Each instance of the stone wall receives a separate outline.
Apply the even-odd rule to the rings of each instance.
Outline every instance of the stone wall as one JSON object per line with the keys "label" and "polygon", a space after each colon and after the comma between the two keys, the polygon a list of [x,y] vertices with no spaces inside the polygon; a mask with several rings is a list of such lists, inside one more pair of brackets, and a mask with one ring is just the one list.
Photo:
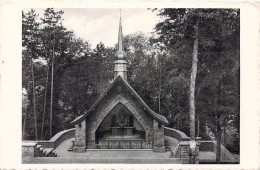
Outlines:
{"label": "stone wall", "polygon": [[185,133],[176,129],[170,128],[168,127],[164,127],[165,135],[168,136],[172,137],[180,141],[189,141],[190,139]]}
{"label": "stone wall", "polygon": [[35,152],[37,143],[33,142],[31,143],[22,143],[22,157],[26,157],[24,156],[29,157],[35,157]]}
{"label": "stone wall", "polygon": [[154,152],[165,152],[165,142],[164,129],[164,125],[159,124],[156,120],[153,120],[153,130],[154,134],[153,149]]}
{"label": "stone wall", "polygon": [[58,146],[65,140],[72,138],[76,137],[75,136],[75,128],[71,128],[73,129],[64,130],[58,133],[54,136],[48,141],[40,141],[36,144],[38,144],[45,148],[54,148],[54,149]]}
{"label": "stone wall", "polygon": [[213,141],[200,141],[200,151],[210,151],[216,153],[216,148]]}
{"label": "stone wall", "polygon": [[125,101],[125,105],[130,108],[132,108],[132,110],[130,110],[133,114],[138,122],[143,126],[145,133],[145,140],[153,140],[154,135],[153,132],[153,119],[152,117],[144,108],[134,97],[134,96],[124,94],[123,96],[127,99],[129,100]]}
{"label": "stone wall", "polygon": [[75,125],[75,140],[73,150],[75,152],[85,152],[86,148],[86,121],[85,119],[79,123]]}
{"label": "stone wall", "polygon": [[54,137],[49,140],[49,141],[54,143],[54,148],[58,147],[62,142],[68,139],[76,137],[75,136],[75,128],[71,129],[62,131],[61,132],[56,134]]}

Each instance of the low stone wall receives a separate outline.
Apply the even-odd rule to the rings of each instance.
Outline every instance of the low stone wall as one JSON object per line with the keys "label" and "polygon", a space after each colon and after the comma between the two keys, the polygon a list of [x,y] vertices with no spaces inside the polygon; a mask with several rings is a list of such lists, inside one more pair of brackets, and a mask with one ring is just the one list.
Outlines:
{"label": "low stone wall", "polygon": [[37,142],[23,142],[22,145],[22,157],[28,156],[29,157],[35,157],[35,153]]}
{"label": "low stone wall", "polygon": [[36,144],[38,144],[45,148],[54,148],[54,143],[49,141],[38,141],[38,143]]}
{"label": "low stone wall", "polygon": [[216,147],[214,146],[214,142],[212,141],[200,141],[200,151],[211,151],[215,153],[216,151]]}
{"label": "low stone wall", "polygon": [[39,141],[38,144],[45,148],[54,148],[54,149],[58,146],[65,140],[72,138],[76,137],[75,136],[75,128],[70,129],[66,130],[65,130],[58,133],[54,136],[48,141]]}
{"label": "low stone wall", "polygon": [[167,137],[168,136],[172,137],[180,141],[189,141],[189,137],[183,132],[179,131],[179,130],[167,127],[164,127],[164,133]]}
{"label": "low stone wall", "polygon": [[71,129],[65,130],[58,133],[48,141],[55,143],[54,144],[54,148],[55,148],[60,145],[63,141],[68,139],[76,137],[75,136],[75,128],[73,128]]}

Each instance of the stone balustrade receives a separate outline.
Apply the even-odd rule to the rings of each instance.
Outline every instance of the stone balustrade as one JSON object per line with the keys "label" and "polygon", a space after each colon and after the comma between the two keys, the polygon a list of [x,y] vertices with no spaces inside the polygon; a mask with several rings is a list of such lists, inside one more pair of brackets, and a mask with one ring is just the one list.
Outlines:
{"label": "stone balustrade", "polygon": [[65,140],[72,138],[76,137],[75,136],[75,128],[70,129],[66,130],[65,130],[58,133],[49,140],[47,141],[38,141],[38,143],[36,144],[38,144],[45,148],[54,148],[54,149],[58,146]]}

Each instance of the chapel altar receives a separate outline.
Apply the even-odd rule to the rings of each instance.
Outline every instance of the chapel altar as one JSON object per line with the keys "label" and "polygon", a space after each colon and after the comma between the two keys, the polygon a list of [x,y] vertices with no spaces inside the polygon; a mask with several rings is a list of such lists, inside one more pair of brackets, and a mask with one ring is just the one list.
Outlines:
{"label": "chapel altar", "polygon": [[99,140],[110,139],[138,139],[143,139],[145,134],[144,130],[142,126],[133,115],[123,104],[120,104],[114,108],[105,118],[102,122],[96,133],[96,135]]}
{"label": "chapel altar", "polygon": [[118,119],[118,121],[116,115],[113,115],[111,118],[111,128],[110,126],[111,135],[115,136],[118,135],[122,136],[125,135],[130,136],[128,135],[133,135],[133,128],[134,130],[133,121],[133,117],[132,115],[128,115],[123,113],[120,113]]}

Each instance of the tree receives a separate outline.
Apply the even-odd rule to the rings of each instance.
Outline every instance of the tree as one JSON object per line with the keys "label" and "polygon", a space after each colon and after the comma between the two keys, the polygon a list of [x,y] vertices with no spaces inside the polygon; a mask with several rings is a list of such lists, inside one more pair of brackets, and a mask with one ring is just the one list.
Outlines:
{"label": "tree", "polygon": [[[39,126],[37,121],[41,121],[41,129],[40,133],[41,139],[46,139],[48,134],[43,134],[48,130],[52,134],[63,129],[64,126],[60,112],[62,112],[60,101],[61,88],[60,86],[61,78],[67,68],[71,66],[81,55],[89,46],[89,44],[80,43],[80,40],[74,40],[72,32],[65,29],[61,24],[62,19],[61,16],[63,13],[62,11],[56,12],[53,9],[49,8],[45,10],[45,14],[40,23],[37,22],[37,31],[32,37],[33,27],[28,24],[28,23],[33,21],[28,13],[23,13],[23,87],[27,89],[34,81],[33,92],[28,91],[28,100],[34,102],[38,111],[36,120],[34,123],[35,130]],[[29,103],[26,123],[31,123],[31,106],[35,105]],[[26,126],[27,135],[26,138],[31,139],[37,135],[32,135],[31,126]],[[50,117],[50,120],[55,121],[61,121],[61,126],[51,123],[46,120],[46,117]],[[32,71],[32,65],[29,63],[33,63],[34,78],[32,79],[29,75]],[[53,111],[57,114],[51,115],[50,113],[51,103],[53,106]],[[35,61],[31,62],[31,52],[32,50],[34,55],[32,56]],[[53,82],[53,93],[50,93],[51,86],[51,82]],[[49,102],[51,94],[53,94],[53,102]],[[33,51],[28,45],[33,44]],[[55,56],[55,65],[53,61],[53,53]],[[54,37],[54,30],[55,32],[55,43],[53,43]],[[50,77],[53,72],[53,79]],[[86,49],[83,45],[87,45]],[[49,125],[49,130],[46,126]],[[53,130],[50,131],[51,127]]]}
{"label": "tree", "polygon": [[33,100],[34,116],[35,136],[36,141],[38,139],[37,120],[36,103],[35,84],[34,71],[34,67],[33,58],[35,58],[37,57],[35,52],[38,50],[38,37],[39,23],[36,21],[38,16],[32,8],[27,14],[22,13],[22,21],[23,25],[22,29],[23,33],[22,42],[23,47],[25,47],[27,51],[30,51],[30,63],[32,84],[33,94]]}
{"label": "tree", "polygon": [[[191,66],[190,93],[189,91],[190,99],[190,126],[191,148],[191,163],[194,163],[195,145],[194,146],[195,134],[195,93],[198,89],[194,82],[198,81],[198,85],[205,76],[205,71],[201,69],[198,70],[199,72],[197,73],[197,66],[209,65],[213,62],[202,57],[207,55],[214,56],[211,60],[215,58],[220,54],[215,50],[219,42],[223,43],[223,38],[219,37],[226,37],[234,31],[232,27],[235,22],[237,26],[239,16],[238,14],[238,10],[234,9],[166,9],[162,9],[159,11],[159,15],[164,16],[165,20],[161,22],[156,25],[156,29],[159,36],[156,40],[163,43],[170,49],[174,49],[174,45],[177,48],[184,43],[190,45],[186,52],[186,56],[192,54]],[[218,154],[220,148],[219,141],[218,143]],[[195,80],[197,75],[199,79]],[[227,28],[221,30],[219,28]],[[218,118],[214,120],[218,122]],[[199,58],[201,61],[197,62]],[[217,96],[220,94],[216,92]],[[219,153],[217,156],[220,157]],[[219,140],[219,136],[217,139]]]}
{"label": "tree", "polygon": [[[72,56],[68,54],[70,51],[69,46],[72,36],[72,32],[65,30],[67,29],[62,26],[62,17],[63,11],[61,11],[55,12],[53,8],[47,8],[44,12],[44,18],[41,18],[43,27],[42,31],[45,33],[45,37],[42,37],[46,40],[44,41],[49,40],[47,44],[49,45],[49,51],[51,51],[51,55],[47,55],[47,57],[50,57],[51,73],[51,78],[50,107],[50,120],[49,127],[50,137],[52,136],[53,132],[53,110],[57,111],[58,103],[59,88],[57,88],[59,84],[55,85],[55,83],[58,83],[60,79],[59,77],[63,74],[62,72],[67,66],[65,65],[69,65],[72,60]],[[54,63],[55,59],[58,64],[56,67]]]}
{"label": "tree", "polygon": [[[45,9],[44,18],[43,20],[42,18],[43,24],[47,24],[47,26],[45,28],[50,30],[51,32],[51,36],[50,40],[52,41],[52,50],[51,67],[51,96],[50,113],[50,138],[52,135],[52,121],[53,115],[52,117],[53,107],[53,87],[54,69],[54,61],[55,53],[54,49],[56,36],[56,29],[60,27],[61,25],[60,21],[61,19],[61,14],[63,14],[63,12],[62,11],[56,12],[54,12],[54,10],[50,8]],[[46,89],[47,91],[47,88]],[[44,116],[43,117],[44,119]]]}

